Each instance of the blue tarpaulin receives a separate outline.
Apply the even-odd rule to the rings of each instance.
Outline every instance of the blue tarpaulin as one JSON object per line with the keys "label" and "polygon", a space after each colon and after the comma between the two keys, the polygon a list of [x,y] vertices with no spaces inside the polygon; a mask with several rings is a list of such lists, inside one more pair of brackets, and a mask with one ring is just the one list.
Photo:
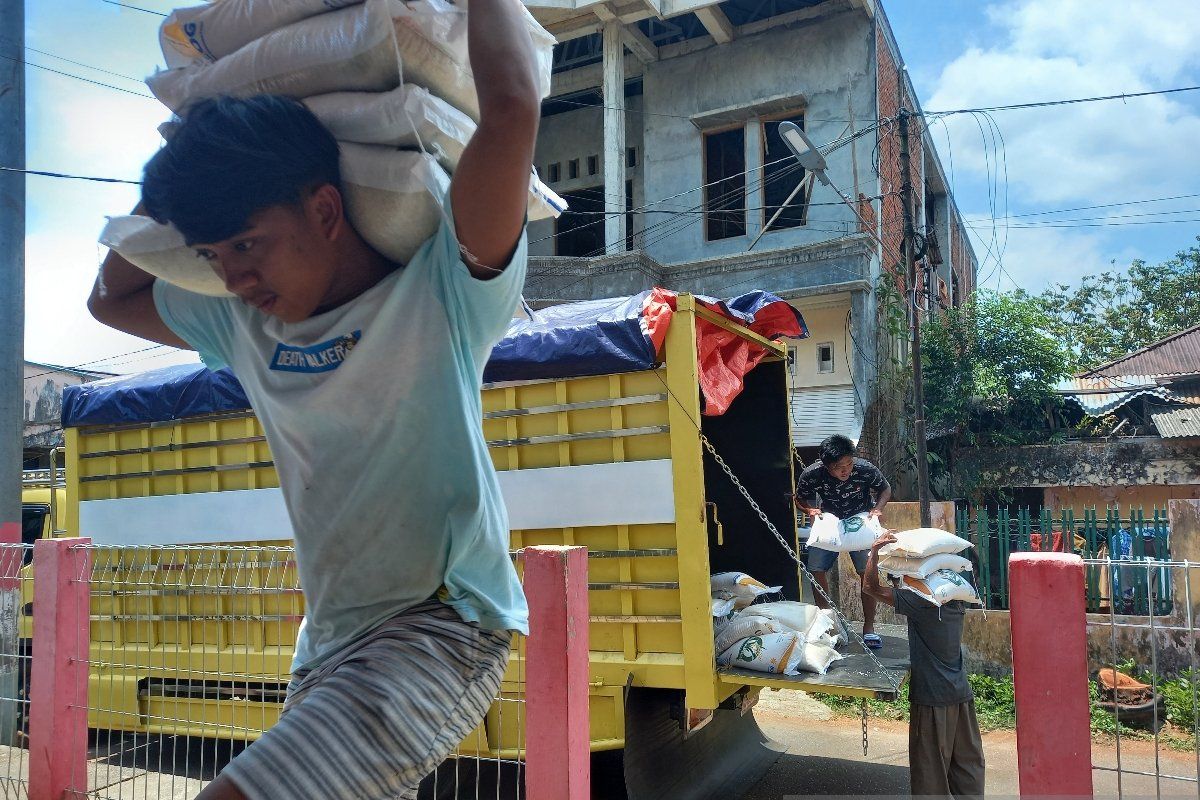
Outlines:
{"label": "blue tarpaulin", "polygon": [[[484,381],[537,380],[630,372],[652,368],[658,362],[655,341],[661,342],[670,313],[647,317],[648,299],[661,310],[668,293],[658,289],[631,296],[558,305],[534,312],[534,319],[515,319],[502,340],[496,345],[485,370]],[[206,414],[249,409],[250,404],[239,382],[227,368],[214,372],[199,364],[168,367],[136,375],[117,377],[65,388],[62,419],[64,427],[105,424],[158,422]],[[748,326],[765,307],[784,302],[769,293],[755,291],[725,302],[697,296],[697,301]],[[802,332],[804,324],[798,313],[784,304],[798,325]],[[781,330],[776,333],[796,335],[795,331]]]}

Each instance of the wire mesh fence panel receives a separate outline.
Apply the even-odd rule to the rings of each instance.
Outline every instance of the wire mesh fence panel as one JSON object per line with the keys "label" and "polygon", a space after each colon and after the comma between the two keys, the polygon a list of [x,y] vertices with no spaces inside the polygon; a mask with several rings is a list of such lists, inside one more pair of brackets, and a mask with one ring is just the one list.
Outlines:
{"label": "wire mesh fence panel", "polygon": [[1093,767],[1098,793],[1115,792],[1117,796],[1200,796],[1200,644],[1197,640],[1196,615],[1200,594],[1200,563],[1149,559],[1138,561],[1084,558],[1085,570],[1109,576],[1121,570],[1124,580],[1144,589],[1145,606],[1127,605],[1119,601],[1107,603],[1103,613],[1089,613],[1087,627],[1093,677],[1091,688],[1092,726],[1097,735],[1093,749]]}
{"label": "wire mesh fence panel", "polygon": [[[85,766],[72,768],[69,793],[77,797],[110,800],[194,797],[230,761],[277,722],[286,696],[294,643],[304,611],[293,548],[270,546],[180,546],[109,547],[81,544],[70,547],[78,554],[85,553],[65,599],[73,599],[88,621],[73,649],[87,660],[87,690],[74,707],[86,709],[87,726],[77,726],[65,748],[86,748]],[[483,721],[421,786],[421,798],[522,797],[525,738],[524,691],[525,637],[516,637],[501,688]]]}
{"label": "wire mesh fence panel", "polygon": [[32,556],[32,546],[23,544],[0,544],[0,798],[29,798],[28,778],[29,768],[27,741],[30,702],[29,698],[31,621],[28,613],[32,599],[32,588],[28,564]]}

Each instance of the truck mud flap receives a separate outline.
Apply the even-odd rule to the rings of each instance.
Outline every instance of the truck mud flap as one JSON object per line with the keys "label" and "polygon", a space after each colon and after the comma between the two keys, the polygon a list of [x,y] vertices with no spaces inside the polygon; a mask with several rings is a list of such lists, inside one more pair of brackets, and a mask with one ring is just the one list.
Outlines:
{"label": "truck mud flap", "polygon": [[686,736],[680,719],[682,692],[657,689],[631,688],[626,701],[626,746],[624,750],[624,773],[628,800],[724,800],[740,796],[761,778],[782,752],[759,728],[751,712],[743,713],[736,709],[718,708],[708,724]]}

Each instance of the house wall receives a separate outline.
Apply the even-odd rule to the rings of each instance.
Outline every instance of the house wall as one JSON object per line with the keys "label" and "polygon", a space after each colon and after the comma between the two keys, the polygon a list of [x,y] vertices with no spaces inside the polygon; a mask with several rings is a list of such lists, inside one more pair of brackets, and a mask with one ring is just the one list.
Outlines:
{"label": "house wall", "polygon": [[1148,437],[1096,442],[1077,442],[1008,448],[966,449],[956,452],[958,469],[964,483],[969,485],[976,481],[986,486],[1001,487],[1090,487],[1108,490],[1113,487],[1163,487],[1200,484],[1200,439],[1163,439]]}
{"label": "house wall", "polygon": [[[704,198],[695,188],[705,184],[702,132],[691,118],[720,110],[724,113],[700,123],[716,130],[730,126],[746,125],[748,208],[762,207],[761,193],[752,188],[761,181],[762,145],[759,115],[754,106],[770,98],[796,98],[793,102],[772,111],[806,111],[806,131],[819,146],[847,132],[851,100],[859,129],[874,120],[872,23],[861,14],[848,12],[821,17],[807,25],[775,28],[720,46],[648,64],[644,71],[644,103],[654,114],[645,115],[645,178],[649,200],[684,194],[670,206],[684,208],[699,206]],[[702,218],[672,234],[648,243],[647,249],[656,260],[668,265],[744,252],[763,224],[762,211],[752,210],[747,214],[747,236],[706,243]],[[853,211],[843,205],[811,206],[807,226],[768,233],[756,247],[760,250],[797,247],[848,235],[858,228]],[[828,157],[830,178],[849,195],[857,188],[869,195],[876,193],[870,159],[872,138],[866,135],[855,144],[859,174],[852,174],[850,147],[843,148]],[[818,185],[812,195],[812,203],[838,203],[832,190]]]}
{"label": "house wall", "polygon": [[1044,505],[1056,511],[1060,509],[1072,509],[1077,516],[1081,516],[1087,509],[1099,509],[1102,516],[1104,509],[1115,506],[1124,511],[1141,508],[1149,515],[1153,509],[1166,509],[1170,500],[1200,499],[1200,483],[1163,486],[1112,486],[1104,487],[1070,486],[1048,487],[1044,490]]}

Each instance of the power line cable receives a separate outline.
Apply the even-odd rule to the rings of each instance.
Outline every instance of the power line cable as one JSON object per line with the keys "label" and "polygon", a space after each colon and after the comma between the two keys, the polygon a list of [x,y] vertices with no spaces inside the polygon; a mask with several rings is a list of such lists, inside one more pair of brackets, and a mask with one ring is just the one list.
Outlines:
{"label": "power line cable", "polygon": [[157,101],[153,95],[143,93],[88,78],[25,60],[1,54],[1,58],[31,67],[41,69],[49,72],[120,92]]}
{"label": "power line cable", "polygon": [[119,0],[100,0],[103,2],[112,5],[130,9],[157,16],[164,17],[169,15],[166,13],[152,10],[118,1]]}
{"label": "power line cable", "polygon": [[156,344],[151,346],[140,349],[83,362],[72,366],[63,366],[25,377],[24,380],[29,380],[64,371],[98,371],[83,369],[88,366],[100,365],[113,360],[143,353],[170,346],[163,344]]}
{"label": "power line cable", "polygon": [[93,182],[137,185],[141,185],[141,181],[102,177],[87,176],[38,170],[24,169],[5,166],[0,166],[0,171],[18,173],[46,177],[89,181]]}
{"label": "power line cable", "polygon": [[926,111],[921,114],[926,117],[941,117],[960,114],[989,113],[998,111],[1019,110],[1117,100],[1125,100],[1151,96],[1155,96],[1196,91],[1200,91],[1200,86],[1187,86],[1176,88],[1100,96],[1043,101],[973,108],[958,109],[943,111]]}

